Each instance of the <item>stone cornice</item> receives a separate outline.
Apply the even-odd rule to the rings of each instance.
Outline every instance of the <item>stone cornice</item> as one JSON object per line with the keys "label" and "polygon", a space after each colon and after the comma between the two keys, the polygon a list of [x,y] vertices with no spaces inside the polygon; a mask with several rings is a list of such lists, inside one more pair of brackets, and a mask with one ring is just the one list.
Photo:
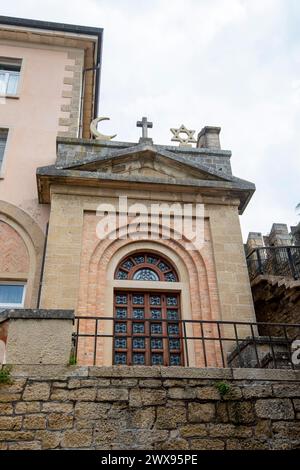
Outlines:
{"label": "stone cornice", "polygon": [[206,368],[149,366],[109,366],[105,367],[89,366],[42,365],[38,364],[36,365],[14,365],[12,369],[12,377],[44,378],[49,378],[63,380],[67,377],[116,378],[146,378],[179,379],[234,380],[238,381],[251,380],[256,382],[263,381],[282,381],[287,382],[300,380],[300,371],[294,370],[277,369],[237,368]]}
{"label": "stone cornice", "polygon": [[52,319],[65,320],[70,320],[74,321],[74,310],[65,310],[27,309],[1,309],[0,323],[10,319],[16,320],[17,319],[44,319],[48,320]]}
{"label": "stone cornice", "polygon": [[50,203],[50,187],[54,184],[63,184],[67,186],[108,187],[123,190],[140,189],[157,190],[158,186],[161,191],[184,192],[198,191],[205,195],[217,194],[240,199],[239,211],[242,213],[255,190],[255,185],[246,181],[235,178],[230,181],[224,181],[197,179],[184,179],[176,180],[173,178],[156,178],[155,181],[152,177],[140,176],[125,176],[118,174],[111,174],[74,170],[63,170],[55,168],[55,166],[38,168],[37,173],[37,179],[39,198],[39,203]]}

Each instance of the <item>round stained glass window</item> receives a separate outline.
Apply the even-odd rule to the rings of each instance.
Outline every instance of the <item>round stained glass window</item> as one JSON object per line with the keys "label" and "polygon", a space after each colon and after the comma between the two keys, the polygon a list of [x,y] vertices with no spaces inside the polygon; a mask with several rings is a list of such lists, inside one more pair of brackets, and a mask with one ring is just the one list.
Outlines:
{"label": "round stained glass window", "polygon": [[151,269],[143,268],[135,272],[133,276],[133,280],[152,281],[159,281],[159,277],[157,273]]}

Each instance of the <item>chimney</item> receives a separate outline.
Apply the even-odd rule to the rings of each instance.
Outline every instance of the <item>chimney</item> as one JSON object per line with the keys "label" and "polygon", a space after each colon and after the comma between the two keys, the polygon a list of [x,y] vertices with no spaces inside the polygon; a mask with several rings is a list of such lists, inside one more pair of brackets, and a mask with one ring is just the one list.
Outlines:
{"label": "chimney", "polygon": [[197,146],[199,148],[220,149],[221,149],[219,135],[222,127],[205,126],[199,133],[198,135]]}

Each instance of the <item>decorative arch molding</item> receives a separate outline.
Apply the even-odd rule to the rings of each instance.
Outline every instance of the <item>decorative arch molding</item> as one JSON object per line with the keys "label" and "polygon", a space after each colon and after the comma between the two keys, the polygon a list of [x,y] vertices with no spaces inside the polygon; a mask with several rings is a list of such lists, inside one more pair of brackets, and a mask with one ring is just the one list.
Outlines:
{"label": "decorative arch molding", "polygon": [[[199,252],[194,251],[194,257],[183,247],[183,243],[179,240],[174,238],[167,240],[160,239],[148,240],[148,234],[140,232],[138,240],[125,240],[118,238],[119,232],[113,241],[108,238],[98,241],[90,257],[88,269],[89,275],[93,276],[96,271],[98,279],[101,272],[106,272],[107,283],[114,278],[114,272],[122,258],[128,255],[143,249],[149,249],[153,252],[164,256],[171,263],[176,266],[181,282],[189,284],[191,276],[195,278],[195,284],[199,286],[200,278],[200,273],[203,282],[207,279],[206,268],[202,257]],[[95,285],[90,278],[89,280],[86,300],[89,302],[90,306],[94,305],[101,306],[101,301],[102,293],[99,284]],[[203,299],[200,299],[200,295],[196,295],[192,300],[195,305],[195,311],[201,312],[201,304]],[[163,227],[161,224],[158,228],[157,234],[161,233]],[[204,291],[208,292],[208,286],[207,282]],[[95,310],[94,314],[99,314]],[[173,233],[171,230],[171,237]]]}
{"label": "decorative arch molding", "polygon": [[[88,253],[85,251],[86,260],[82,259],[81,274],[83,282],[80,283],[80,291],[78,309],[78,315],[103,316],[112,316],[113,308],[113,291],[121,286],[117,284],[122,282],[122,288],[132,288],[131,280],[119,281],[113,278],[119,263],[127,256],[142,251],[148,251],[162,256],[177,268],[179,280],[175,288],[181,292],[182,306],[182,319],[206,320],[219,318],[219,307],[212,254],[196,251],[187,251],[184,245],[185,240],[176,239],[171,232],[171,239],[165,240],[158,237],[154,240],[149,240],[148,233],[139,233],[138,239],[120,239],[117,234],[116,238],[112,240],[108,237],[102,240],[95,240]],[[108,358],[105,352],[112,350],[109,338],[97,346],[97,362],[104,365],[111,365],[111,354]],[[173,282],[138,281],[139,286],[133,288],[161,289],[168,290]],[[189,353],[191,359],[197,353],[197,347]],[[196,364],[201,366],[201,362],[192,359],[190,365]],[[157,234],[161,233],[162,228],[161,224],[157,229]],[[111,328],[101,330],[110,334]]]}
{"label": "decorative arch molding", "polygon": [[[189,259],[189,255],[183,250],[181,245],[178,241],[173,239],[167,240],[149,240],[145,239],[135,240],[117,240],[105,246],[98,247],[104,249],[97,261],[97,271],[101,270],[109,256],[109,259],[106,268],[106,277],[107,281],[114,279],[114,273],[122,260],[128,256],[133,256],[142,251],[147,251],[154,255],[163,257],[171,265],[176,267],[176,272],[178,276],[178,282],[185,283],[189,283],[190,277],[190,273],[197,275],[197,267],[192,258]],[[205,269],[203,262],[201,266]],[[93,264],[92,258],[90,266]]]}
{"label": "decorative arch molding", "polygon": [[[98,241],[91,254],[88,263],[88,275],[89,279],[87,288],[85,291],[85,305],[88,305],[88,309],[91,314],[100,315],[102,312],[103,303],[101,299],[104,286],[94,282],[93,279],[96,271],[99,279],[99,272],[106,272],[107,281],[114,278],[114,271],[121,260],[117,253],[122,253],[122,256],[146,247],[151,243],[151,251],[164,255],[169,261],[175,265],[180,276],[185,273],[183,281],[189,283],[193,280],[194,286],[198,287],[191,300],[192,304],[192,311],[197,312],[195,318],[199,319],[203,318],[207,319],[211,319],[211,307],[210,290],[208,282],[207,270],[205,257],[199,251],[195,250],[191,252],[186,250],[183,243],[189,241],[183,238],[183,242],[175,237],[168,240],[158,239],[152,240],[148,240],[148,233],[139,232],[139,238],[136,240],[123,240],[118,238],[120,230],[125,230],[122,226],[117,233],[116,239],[110,241],[109,236],[103,240]],[[157,235],[161,234],[164,227],[162,224],[157,227]],[[171,238],[175,232],[171,229]],[[201,286],[202,295],[200,295],[199,286]]]}
{"label": "decorative arch molding", "polygon": [[12,227],[16,231],[23,241],[27,249],[29,257],[29,269],[28,273],[26,294],[25,301],[25,307],[30,308],[36,307],[37,303],[43,252],[45,240],[44,234],[36,222],[25,212],[12,204],[5,201],[0,201],[0,220]]}

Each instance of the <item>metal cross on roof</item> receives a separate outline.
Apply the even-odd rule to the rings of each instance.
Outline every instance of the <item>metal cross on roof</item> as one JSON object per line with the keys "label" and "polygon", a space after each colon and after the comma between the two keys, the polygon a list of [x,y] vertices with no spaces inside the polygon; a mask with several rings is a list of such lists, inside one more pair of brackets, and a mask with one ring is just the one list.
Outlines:
{"label": "metal cross on roof", "polygon": [[148,128],[152,128],[153,127],[153,123],[148,121],[147,118],[148,117],[143,117],[141,121],[137,121],[136,126],[138,127],[142,127],[142,139],[148,139]]}

